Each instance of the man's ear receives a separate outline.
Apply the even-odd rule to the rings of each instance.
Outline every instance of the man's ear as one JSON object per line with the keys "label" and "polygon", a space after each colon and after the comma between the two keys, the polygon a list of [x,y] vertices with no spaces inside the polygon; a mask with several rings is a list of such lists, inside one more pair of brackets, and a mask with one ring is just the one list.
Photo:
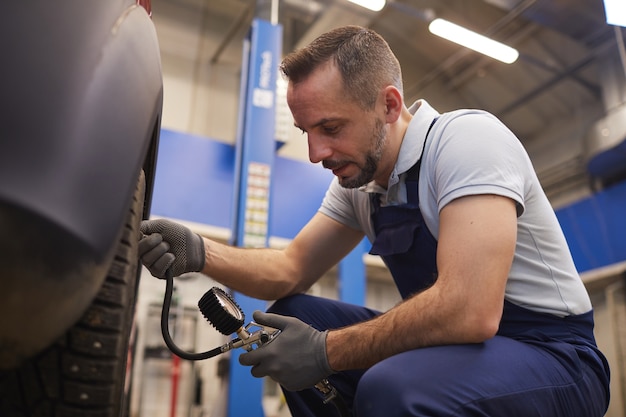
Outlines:
{"label": "man's ear", "polygon": [[404,104],[403,103],[402,95],[396,87],[389,85],[383,91],[384,95],[385,105],[385,118],[387,123],[394,123],[400,117],[402,110]]}

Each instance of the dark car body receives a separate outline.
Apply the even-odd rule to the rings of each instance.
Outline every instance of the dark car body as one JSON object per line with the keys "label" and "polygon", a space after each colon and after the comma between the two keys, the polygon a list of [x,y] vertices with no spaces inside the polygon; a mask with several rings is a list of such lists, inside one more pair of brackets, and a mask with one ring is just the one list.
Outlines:
{"label": "dark car body", "polygon": [[[57,340],[80,319],[99,292],[117,258],[116,249],[122,239],[128,243],[137,237],[125,230],[130,208],[137,193],[138,178],[145,176],[146,185],[142,190],[139,218],[148,217],[162,107],[162,79],[159,48],[155,30],[145,3],[137,4],[135,0],[4,1],[0,6],[0,203],[0,370],[18,369]],[[139,267],[133,259],[132,266],[136,275]]]}

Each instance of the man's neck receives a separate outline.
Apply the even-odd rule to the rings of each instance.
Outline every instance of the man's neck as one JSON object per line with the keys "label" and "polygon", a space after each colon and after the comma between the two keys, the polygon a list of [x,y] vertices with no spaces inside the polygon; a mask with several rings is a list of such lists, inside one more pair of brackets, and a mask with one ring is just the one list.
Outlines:
{"label": "man's neck", "polygon": [[387,137],[387,142],[384,156],[380,166],[380,174],[373,179],[377,182],[376,183],[385,189],[387,189],[390,176],[397,162],[402,143],[410,122],[413,116],[405,106],[400,117],[395,123],[389,125],[389,131]]}

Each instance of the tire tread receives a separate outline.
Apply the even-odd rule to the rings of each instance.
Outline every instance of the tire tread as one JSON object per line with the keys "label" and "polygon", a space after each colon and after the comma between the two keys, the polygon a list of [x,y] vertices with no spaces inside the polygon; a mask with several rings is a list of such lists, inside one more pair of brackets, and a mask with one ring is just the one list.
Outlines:
{"label": "tire tread", "polygon": [[122,402],[128,343],[134,314],[135,298],[139,275],[137,256],[137,246],[145,189],[145,179],[142,173],[111,265],[104,283],[90,306],[76,325],[54,344],[16,370],[0,372],[0,417],[117,417],[123,408]]}

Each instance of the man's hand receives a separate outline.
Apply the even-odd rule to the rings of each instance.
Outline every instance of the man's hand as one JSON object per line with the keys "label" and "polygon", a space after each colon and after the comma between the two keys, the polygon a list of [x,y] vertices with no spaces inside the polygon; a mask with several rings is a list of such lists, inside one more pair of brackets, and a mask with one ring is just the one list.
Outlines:
{"label": "man's hand", "polygon": [[201,271],[204,267],[205,259],[204,241],[201,237],[182,225],[166,220],[164,219],[143,221],[141,225],[141,231],[144,235],[139,243],[139,255],[144,265],[149,269],[153,276],[160,278],[165,278],[165,274],[168,268],[172,269],[173,276],[178,276],[184,273]]}
{"label": "man's hand", "polygon": [[321,332],[295,318],[274,314],[255,311],[253,317],[256,323],[279,329],[281,333],[269,343],[250,352],[240,355],[239,362],[243,365],[252,366],[251,372],[253,376],[258,377],[268,376],[290,391],[297,391],[312,387],[322,379],[333,373],[328,363],[326,352],[326,341],[327,331]]}

